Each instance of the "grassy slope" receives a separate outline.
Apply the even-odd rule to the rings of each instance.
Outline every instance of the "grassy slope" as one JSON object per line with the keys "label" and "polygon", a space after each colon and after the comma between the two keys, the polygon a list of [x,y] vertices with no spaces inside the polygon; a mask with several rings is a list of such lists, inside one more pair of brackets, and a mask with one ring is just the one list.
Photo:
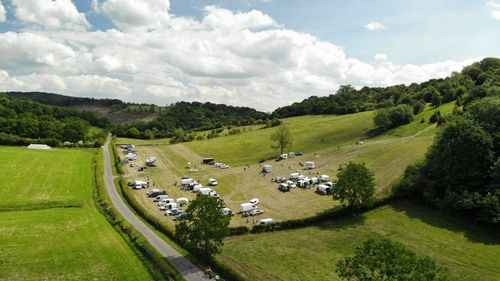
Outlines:
{"label": "grassy slope", "polygon": [[500,237],[483,232],[468,224],[430,209],[407,202],[399,202],[391,205],[382,207],[364,214],[360,217],[340,220],[302,229],[255,235],[248,235],[226,239],[224,249],[219,259],[251,280],[339,280],[334,272],[335,262],[347,255],[353,254],[354,247],[369,237],[386,237],[402,243],[418,254],[434,257],[439,265],[447,268],[452,276],[451,280],[500,280]]}
{"label": "grassy slope", "polygon": [[[440,107],[432,107],[429,105],[427,105],[424,111],[416,115],[413,121],[409,124],[395,128],[385,134],[389,136],[394,136],[401,137],[410,136],[421,132],[427,135],[435,134],[437,131],[436,126],[429,124],[429,118],[433,115],[435,111],[439,110],[443,116],[451,114],[455,106],[455,102],[452,102],[441,105]],[[421,123],[422,119],[424,119],[425,123]],[[430,126],[427,130],[426,128]]]}
{"label": "grassy slope", "polygon": [[[332,116],[304,116],[284,119],[284,123],[289,126],[293,136],[293,144],[292,151],[298,151],[311,152],[352,142],[358,139],[363,138],[366,132],[373,127],[372,118],[374,112],[365,112],[350,115]],[[235,166],[254,163],[261,158],[269,158],[277,153],[270,148],[271,143],[270,138],[271,134],[277,129],[269,127],[268,129],[256,130],[251,131],[232,136],[224,137],[203,141],[198,141],[187,143],[187,146],[202,156],[210,157],[214,157],[219,161]]]}
{"label": "grassy slope", "polygon": [[7,176],[2,182],[9,181],[10,185],[0,185],[0,207],[4,204],[20,209],[29,208],[33,203],[49,208],[54,202],[51,198],[57,198],[57,206],[78,202],[81,208],[55,208],[33,211],[0,211],[0,244],[3,248],[0,252],[0,280],[87,280],[91,279],[122,280],[151,280],[150,276],[141,262],[119,235],[96,209],[91,200],[94,184],[92,179],[91,160],[92,155],[91,151],[72,150],[33,151],[24,148],[0,147],[2,176]]}
{"label": "grassy slope", "polygon": [[29,150],[24,148],[4,147],[0,147],[0,172],[0,207],[44,205],[49,205],[56,202],[59,204],[79,204],[92,197],[92,172],[90,164],[92,154],[81,150],[62,150],[40,151]]}

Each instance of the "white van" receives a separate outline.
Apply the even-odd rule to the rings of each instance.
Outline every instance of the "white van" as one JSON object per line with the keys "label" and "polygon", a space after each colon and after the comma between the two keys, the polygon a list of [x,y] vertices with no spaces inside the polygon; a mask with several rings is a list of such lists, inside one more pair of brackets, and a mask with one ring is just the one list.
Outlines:
{"label": "white van", "polygon": [[265,218],[260,220],[259,221],[258,219],[257,224],[263,225],[268,224],[272,224],[274,222],[272,218]]}

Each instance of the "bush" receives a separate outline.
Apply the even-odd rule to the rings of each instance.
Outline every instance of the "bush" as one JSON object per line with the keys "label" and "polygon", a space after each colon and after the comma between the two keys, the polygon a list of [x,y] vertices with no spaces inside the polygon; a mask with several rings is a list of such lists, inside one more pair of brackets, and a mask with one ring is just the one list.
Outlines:
{"label": "bush", "polygon": [[386,131],[390,129],[401,125],[410,123],[413,119],[414,115],[414,110],[411,106],[404,104],[403,104],[387,109],[386,108],[377,110],[373,120],[378,129],[382,131]]}

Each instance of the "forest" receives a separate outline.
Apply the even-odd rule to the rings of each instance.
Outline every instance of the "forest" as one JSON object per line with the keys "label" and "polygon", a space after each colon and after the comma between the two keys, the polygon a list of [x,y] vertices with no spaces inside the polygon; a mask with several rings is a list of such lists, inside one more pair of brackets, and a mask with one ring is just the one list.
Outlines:
{"label": "forest", "polygon": [[35,101],[16,99],[0,93],[0,143],[12,145],[24,145],[35,142],[41,142],[46,143],[52,146],[59,146],[66,142],[75,144],[80,142],[90,146],[100,146],[104,139],[103,133],[90,133],[92,126],[102,128],[106,128],[110,126],[110,121],[106,118],[98,117],[94,113],[78,111],[56,106],[45,105]]}

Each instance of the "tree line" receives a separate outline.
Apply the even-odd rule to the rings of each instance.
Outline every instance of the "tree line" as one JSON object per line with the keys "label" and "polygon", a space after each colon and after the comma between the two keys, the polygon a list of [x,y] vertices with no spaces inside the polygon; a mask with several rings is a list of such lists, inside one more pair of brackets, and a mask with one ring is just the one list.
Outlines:
{"label": "tree line", "polygon": [[460,72],[455,72],[449,77],[442,79],[432,79],[426,82],[407,85],[398,85],[386,87],[364,87],[358,90],[349,85],[341,86],[336,93],[325,97],[312,96],[302,101],[276,109],[271,115],[280,118],[305,115],[332,114],[347,114],[392,107],[405,104],[413,108],[414,112],[418,112],[421,107],[427,103],[437,106],[447,102],[457,100],[460,105],[476,97],[486,95],[487,87],[482,87],[485,82],[498,75],[498,67],[500,63],[498,58],[486,58],[481,61],[466,67]]}
{"label": "tree line", "polygon": [[87,145],[99,145],[104,139],[103,134],[89,134],[91,126],[103,128],[109,127],[111,122],[106,118],[98,117],[94,114],[90,112],[82,112],[61,107],[45,105],[35,101],[16,99],[0,93],[0,143],[12,145],[23,145],[34,142],[43,142],[53,146],[60,146],[63,142],[78,143],[87,143]]}
{"label": "tree line", "polygon": [[148,139],[170,137],[178,136],[181,131],[187,133],[197,130],[210,130],[224,127],[225,126],[239,126],[255,124],[266,124],[271,119],[269,114],[246,107],[239,107],[220,104],[193,102],[178,102],[167,107],[155,120],[149,121],[137,121],[125,124],[118,124],[114,126],[112,130],[115,135],[128,137]]}

